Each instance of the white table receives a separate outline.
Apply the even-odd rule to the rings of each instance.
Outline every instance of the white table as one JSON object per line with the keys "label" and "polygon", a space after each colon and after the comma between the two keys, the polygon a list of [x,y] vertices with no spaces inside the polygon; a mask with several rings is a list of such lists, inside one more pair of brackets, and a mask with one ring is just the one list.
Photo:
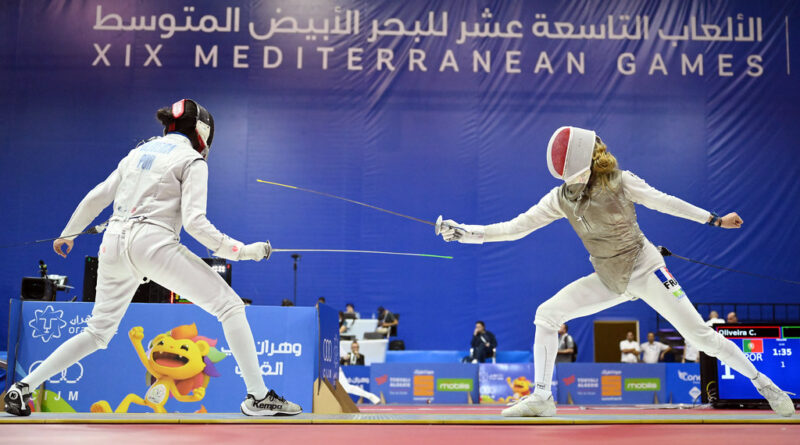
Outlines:
{"label": "white table", "polygon": [[[386,355],[388,348],[388,339],[383,339],[381,340],[362,340],[358,341],[360,348],[360,353],[364,355],[365,359],[365,365],[369,365],[373,363],[384,363],[386,359]],[[340,357],[347,357],[351,350],[350,348],[352,341],[346,340],[340,340]]]}
{"label": "white table", "polygon": [[[356,319],[354,320],[348,320],[344,322],[348,329],[341,335],[352,335],[359,341],[363,339],[365,332],[375,332],[378,324],[378,319]],[[349,345],[347,350],[349,353]]]}

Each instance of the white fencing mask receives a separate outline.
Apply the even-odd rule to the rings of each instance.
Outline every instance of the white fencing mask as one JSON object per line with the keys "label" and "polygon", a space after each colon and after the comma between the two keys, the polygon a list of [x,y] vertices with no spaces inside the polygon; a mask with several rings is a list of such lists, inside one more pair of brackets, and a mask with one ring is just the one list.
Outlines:
{"label": "white fencing mask", "polygon": [[547,152],[547,160],[549,171],[555,178],[564,180],[568,184],[587,183],[591,174],[590,170],[596,135],[594,131],[573,127],[560,127],[552,136],[549,142]]}

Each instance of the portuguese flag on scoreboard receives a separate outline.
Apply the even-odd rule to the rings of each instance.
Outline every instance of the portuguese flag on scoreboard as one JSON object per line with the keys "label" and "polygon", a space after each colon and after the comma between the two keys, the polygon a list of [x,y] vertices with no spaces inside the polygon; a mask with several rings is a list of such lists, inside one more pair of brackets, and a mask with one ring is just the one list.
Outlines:
{"label": "portuguese flag on scoreboard", "polygon": [[746,353],[763,353],[763,340],[743,340],[743,351]]}

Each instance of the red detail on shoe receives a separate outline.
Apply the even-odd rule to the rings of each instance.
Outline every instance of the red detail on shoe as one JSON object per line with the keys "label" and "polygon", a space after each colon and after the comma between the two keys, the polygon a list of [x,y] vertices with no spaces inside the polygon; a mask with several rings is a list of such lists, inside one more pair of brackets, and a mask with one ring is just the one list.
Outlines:
{"label": "red detail on shoe", "polygon": [[232,249],[233,252],[238,252],[239,248],[237,246],[233,246]]}

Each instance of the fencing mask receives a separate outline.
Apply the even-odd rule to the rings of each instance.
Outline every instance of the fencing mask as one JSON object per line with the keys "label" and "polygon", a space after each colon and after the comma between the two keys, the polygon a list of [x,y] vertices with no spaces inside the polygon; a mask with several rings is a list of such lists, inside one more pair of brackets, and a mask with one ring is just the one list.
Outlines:
{"label": "fencing mask", "polygon": [[568,185],[581,183],[586,185],[591,174],[590,170],[596,135],[594,131],[573,127],[560,127],[552,136],[549,142],[547,152],[547,159],[549,171],[555,178],[564,180]]}
{"label": "fencing mask", "polygon": [[187,135],[192,143],[192,146],[206,159],[213,140],[214,132],[214,121],[212,116],[206,109],[196,102],[190,99],[183,99],[174,103],[171,108],[172,117],[175,119],[170,125],[165,128],[165,134],[171,131],[178,131]]}

